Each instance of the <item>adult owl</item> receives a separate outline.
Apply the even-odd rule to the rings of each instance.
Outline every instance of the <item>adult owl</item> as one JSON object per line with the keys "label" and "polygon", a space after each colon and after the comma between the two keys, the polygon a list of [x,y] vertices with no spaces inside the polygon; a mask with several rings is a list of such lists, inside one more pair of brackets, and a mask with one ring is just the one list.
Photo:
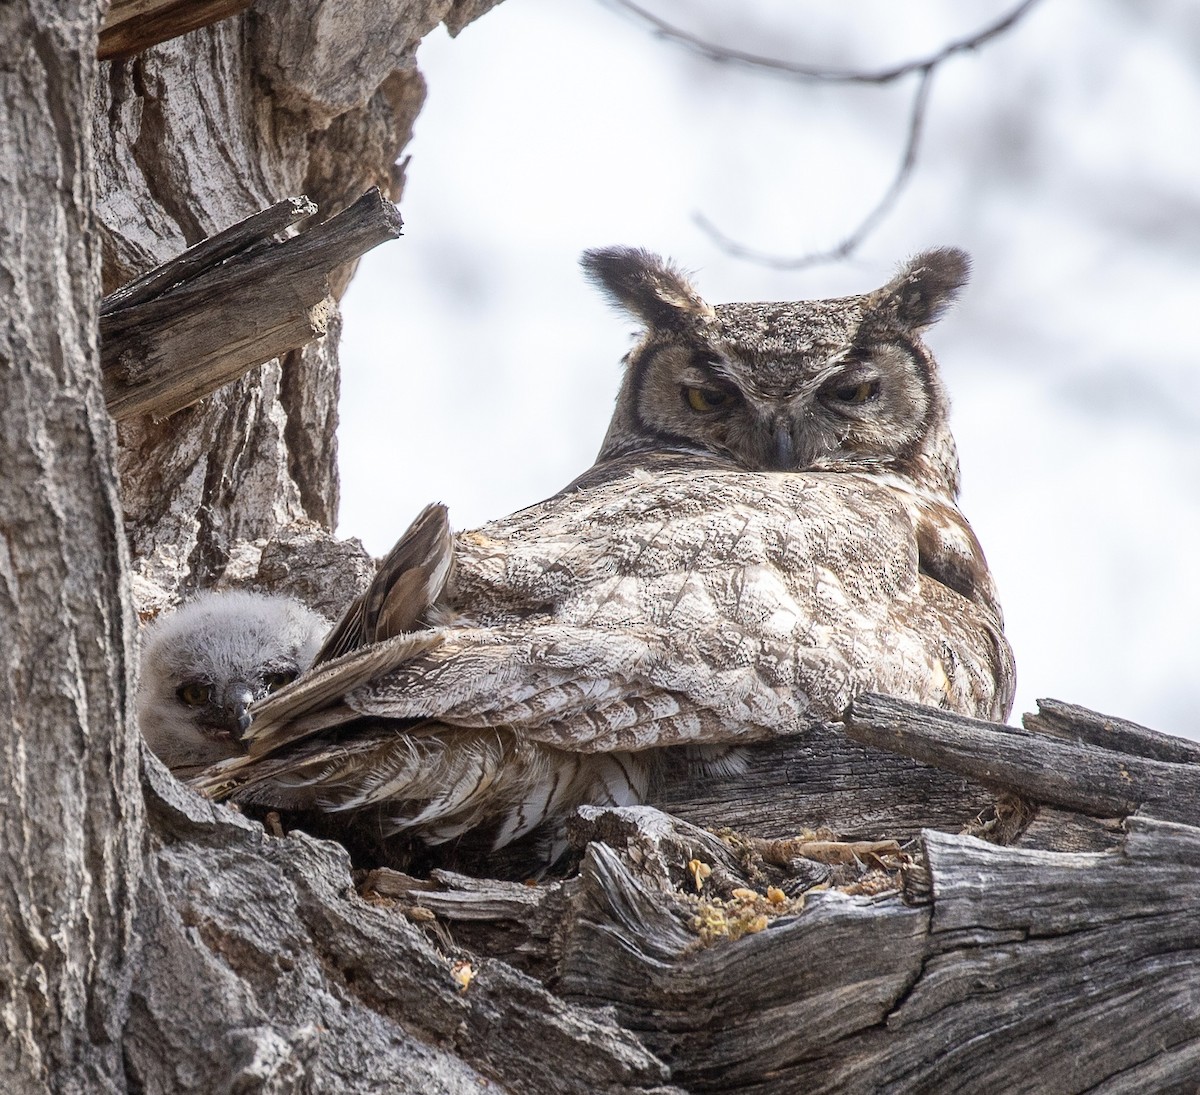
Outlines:
{"label": "adult owl", "polygon": [[992,580],[978,542],[956,505],[958,466],[936,363],[920,335],[951,303],[967,277],[967,256],[952,248],[922,253],[876,292],[832,300],[708,305],[674,266],[642,250],[615,248],[585,253],[584,269],[644,330],[630,354],[612,422],[595,466],[551,499],[452,537],[442,507],[427,508],[385,561],[373,584],[332,633],[315,669],[262,704],[248,733],[249,755],[210,771],[202,784],[215,793],[275,807],[370,812],[372,822],[437,843],[471,832],[499,847],[584,804],[631,804],[643,800],[655,763],[735,764],[740,746],[802,731],[811,719],[837,720],[856,693],[876,691],[999,721],[1011,706],[1015,673]]}

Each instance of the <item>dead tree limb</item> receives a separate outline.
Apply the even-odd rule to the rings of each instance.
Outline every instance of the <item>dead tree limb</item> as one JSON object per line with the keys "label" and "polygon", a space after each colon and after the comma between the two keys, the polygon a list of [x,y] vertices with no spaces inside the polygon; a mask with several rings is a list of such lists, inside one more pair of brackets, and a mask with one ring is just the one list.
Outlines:
{"label": "dead tree limb", "polygon": [[[1002,787],[1027,798],[1098,817],[1124,816],[1144,808],[1163,819],[1191,822],[1200,820],[1200,766],[1189,743],[1179,742],[1169,747],[1176,757],[1191,756],[1190,762],[1154,759],[1153,753],[1166,751],[1162,736],[1123,721],[1106,746],[1096,732],[1107,721],[1094,713],[1060,704],[1050,707],[1051,716],[1026,720],[1035,729],[1000,726],[873,694],[855,699],[845,732],[854,740],[893,750],[987,784]],[[1037,730],[1048,724],[1055,727],[1054,737]],[[1068,738],[1072,726],[1079,726],[1078,740]]]}
{"label": "dead tree limb", "polygon": [[396,208],[374,188],[344,211],[283,241],[275,238],[280,231],[314,211],[306,198],[290,198],[208,239],[105,298],[101,308],[101,353],[106,403],[118,422],[145,413],[160,419],[185,408],[263,362],[300,347],[322,334],[335,308],[330,298],[329,273],[385,240],[399,237],[402,222]]}
{"label": "dead tree limb", "polygon": [[1021,717],[1024,725],[1029,730],[1110,750],[1118,750],[1137,756],[1167,762],[1186,764],[1200,764],[1200,743],[1149,729],[1127,720],[1104,715],[1083,707],[1052,699],[1039,699],[1037,713],[1027,713]]}
{"label": "dead tree limb", "polygon": [[764,744],[745,751],[745,768],[736,774],[702,775],[683,766],[663,771],[650,802],[684,820],[710,827],[729,826],[746,835],[772,837],[809,828],[829,828],[845,839],[909,839],[928,826],[958,831],[995,801],[995,793],[977,781],[848,737],[840,724],[815,724],[797,737]]}
{"label": "dead tree limb", "polygon": [[317,213],[317,206],[304,195],[285,199],[199,242],[168,262],[154,268],[109,294],[102,300],[99,311],[102,318],[113,316],[122,310],[147,302],[173,288],[199,276],[241,252],[274,239],[292,225]]}
{"label": "dead tree limb", "polygon": [[109,60],[137,53],[163,42],[237,14],[250,6],[252,0],[112,0],[101,26],[96,54],[99,60]]}
{"label": "dead tree limb", "polygon": [[[1194,987],[1200,968],[1191,907],[1200,897],[1200,829],[1149,818],[1127,818],[1119,850],[1082,855],[1000,847],[966,836],[927,831],[896,882],[873,890],[858,883],[812,888],[795,900],[739,872],[726,850],[650,807],[583,811],[590,834],[579,876],[538,888],[445,876],[396,889],[453,937],[468,926],[477,944],[496,947],[512,961],[514,939],[525,928],[525,945],[543,948],[538,974],[559,997],[578,1006],[603,1008],[669,1067],[672,1082],[689,1092],[925,1093],[1014,1090],[1049,1095],[1093,1091],[1185,1090],[1200,1063]],[[723,886],[696,887],[687,858],[709,855],[732,874]]]}

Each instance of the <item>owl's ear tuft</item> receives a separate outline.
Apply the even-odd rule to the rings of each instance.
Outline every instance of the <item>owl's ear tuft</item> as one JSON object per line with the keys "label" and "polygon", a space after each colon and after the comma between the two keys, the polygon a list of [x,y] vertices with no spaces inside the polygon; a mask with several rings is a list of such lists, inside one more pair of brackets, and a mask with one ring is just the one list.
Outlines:
{"label": "owl's ear tuft", "polygon": [[585,273],[615,304],[633,313],[649,327],[659,328],[694,324],[697,320],[706,321],[714,317],[714,311],[699,295],[682,272],[666,260],[645,250],[625,247],[611,247],[585,251],[580,261]]}
{"label": "owl's ear tuft", "polygon": [[903,266],[897,275],[878,292],[879,306],[889,309],[904,327],[919,330],[935,323],[955,301],[969,278],[970,259],[966,252],[956,248],[939,248],[920,253]]}

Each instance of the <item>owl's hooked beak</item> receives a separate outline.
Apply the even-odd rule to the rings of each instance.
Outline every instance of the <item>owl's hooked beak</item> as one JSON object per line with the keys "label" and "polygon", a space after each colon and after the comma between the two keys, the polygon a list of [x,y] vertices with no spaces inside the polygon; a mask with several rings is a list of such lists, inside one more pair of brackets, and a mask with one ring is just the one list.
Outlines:
{"label": "owl's hooked beak", "polygon": [[777,425],[774,436],[775,447],[774,451],[775,465],[778,470],[792,470],[795,466],[795,447],[789,424],[781,422]]}
{"label": "owl's hooked beak", "polygon": [[251,724],[252,718],[248,708],[256,697],[254,692],[247,682],[233,682],[226,690],[218,721],[218,725],[229,733],[231,739],[235,742],[240,742]]}

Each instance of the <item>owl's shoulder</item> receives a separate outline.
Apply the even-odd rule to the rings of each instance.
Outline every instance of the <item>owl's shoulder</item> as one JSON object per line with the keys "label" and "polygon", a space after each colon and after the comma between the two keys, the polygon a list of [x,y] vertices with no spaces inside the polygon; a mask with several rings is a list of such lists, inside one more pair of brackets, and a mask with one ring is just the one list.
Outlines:
{"label": "owl's shoulder", "polygon": [[785,473],[749,472],[708,460],[676,460],[657,455],[645,461],[624,460],[619,467],[601,467],[594,476],[541,503],[457,536],[456,599],[477,608],[486,602],[490,612],[523,615],[586,593],[590,586],[628,576],[650,582],[657,576],[707,572],[734,573],[764,566],[780,573],[788,585],[809,580],[813,569],[852,576],[854,581],[910,588],[916,583],[918,546],[912,511],[896,493],[865,475],[825,472]]}

